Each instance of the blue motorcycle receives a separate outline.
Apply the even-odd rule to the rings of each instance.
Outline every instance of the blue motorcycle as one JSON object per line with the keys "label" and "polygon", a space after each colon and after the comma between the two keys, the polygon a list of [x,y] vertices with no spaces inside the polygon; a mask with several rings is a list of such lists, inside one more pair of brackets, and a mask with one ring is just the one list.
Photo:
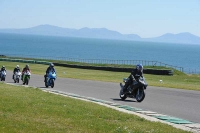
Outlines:
{"label": "blue motorcycle", "polygon": [[48,88],[50,85],[52,89],[54,87],[54,83],[56,79],[56,72],[50,72],[47,76],[46,83],[45,81],[45,86]]}

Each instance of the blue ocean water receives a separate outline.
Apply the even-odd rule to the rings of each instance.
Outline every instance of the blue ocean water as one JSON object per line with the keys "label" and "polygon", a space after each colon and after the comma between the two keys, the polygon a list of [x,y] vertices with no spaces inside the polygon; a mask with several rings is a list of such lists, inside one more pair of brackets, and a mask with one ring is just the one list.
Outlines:
{"label": "blue ocean water", "polygon": [[65,57],[87,59],[101,59],[124,60],[138,60],[157,61],[171,65],[176,66],[183,67],[185,71],[193,71],[200,74],[200,62],[199,57],[200,45],[186,44],[161,43],[149,42],[144,42],[130,41],[120,40],[92,39],[82,38],[62,37],[50,36],[28,35],[10,34],[0,33],[0,55],[23,55],[21,56],[29,55],[33,55],[37,57],[43,56],[58,57]]}

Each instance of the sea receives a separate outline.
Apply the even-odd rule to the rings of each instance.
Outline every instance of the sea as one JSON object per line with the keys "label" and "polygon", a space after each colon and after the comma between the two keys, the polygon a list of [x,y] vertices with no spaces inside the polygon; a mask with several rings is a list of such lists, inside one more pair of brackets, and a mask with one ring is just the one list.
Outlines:
{"label": "sea", "polygon": [[14,56],[25,57],[37,57],[35,58],[44,57],[53,57],[60,58],[58,57],[66,58],[87,59],[126,60],[135,60],[156,61],[175,66],[183,67],[184,73],[191,73],[200,74],[200,58],[199,60],[200,52],[200,44],[179,44],[173,43],[151,42],[146,42],[123,40],[96,39],[88,38],[82,38],[68,37],[54,36],[32,35],[16,34],[0,33],[0,55]]}

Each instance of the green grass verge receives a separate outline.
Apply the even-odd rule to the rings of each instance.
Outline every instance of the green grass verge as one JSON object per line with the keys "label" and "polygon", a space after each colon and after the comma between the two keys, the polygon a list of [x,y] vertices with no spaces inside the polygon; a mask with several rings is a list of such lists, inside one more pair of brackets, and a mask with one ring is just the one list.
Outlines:
{"label": "green grass verge", "polygon": [[61,96],[49,93],[43,92],[39,89],[23,88],[25,87],[7,85],[3,83],[0,83],[0,131],[4,133],[36,133],[57,133],[61,132],[66,133],[127,133],[144,133],[149,132],[154,133],[185,133],[185,131],[180,130],[168,125],[157,122],[151,122],[139,117],[129,114],[124,113],[108,108],[92,103]]}
{"label": "green grass verge", "polygon": [[[58,60],[42,59],[27,58],[15,57],[8,57],[11,59],[21,59],[28,60],[43,61],[52,62],[56,63],[60,63],[74,65],[89,66],[95,66],[110,67],[125,68],[132,68],[133,66],[133,65],[117,64],[96,64],[96,63],[94,64],[90,63],[78,62],[70,61]],[[162,66],[154,66],[150,65],[152,66],[145,66],[145,69],[155,69],[159,70],[163,69],[166,70],[170,70],[173,68],[169,68]]]}
{"label": "green grass verge", "polygon": [[[187,75],[177,71],[173,76],[158,75],[144,74],[145,77],[147,81],[150,86],[156,86],[163,87],[176,88],[192,90],[196,90],[200,91],[200,75]],[[130,73],[120,72],[112,72],[108,71],[92,70],[80,69],[63,67],[55,66],[57,73],[58,77],[66,78],[70,78],[86,80],[92,80],[109,82],[113,82],[120,83],[124,77],[128,77]],[[37,74],[44,75],[45,72],[48,65],[36,64],[29,64],[33,74]],[[7,69],[8,70],[12,70],[13,72],[14,67],[18,64],[21,68],[25,66],[26,63],[12,62],[8,62],[0,61],[0,66],[5,65]],[[161,83],[158,81],[162,80],[163,82]]]}

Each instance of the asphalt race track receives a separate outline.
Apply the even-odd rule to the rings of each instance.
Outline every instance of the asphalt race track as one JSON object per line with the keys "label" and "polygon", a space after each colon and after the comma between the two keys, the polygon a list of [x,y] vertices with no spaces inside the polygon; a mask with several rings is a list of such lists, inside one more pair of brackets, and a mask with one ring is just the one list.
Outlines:
{"label": "asphalt race track", "polygon": [[[127,105],[149,111],[153,111],[158,113],[167,115],[180,118],[191,121],[191,122],[200,123],[200,91],[194,91],[177,89],[165,88],[158,87],[148,86],[146,92],[146,96],[143,102],[139,103],[134,100],[135,99],[128,98],[124,101],[121,100],[119,96],[119,92],[120,88],[119,83],[101,82],[99,81],[81,80],[65,78],[59,78],[59,76],[55,82],[55,87],[52,89],[65,92],[72,93],[88,97],[91,97],[104,100],[122,104]],[[41,75],[31,75],[30,83],[29,84],[30,86],[34,86],[39,88],[43,88],[45,87],[44,82],[44,77]],[[7,71],[7,75],[6,80],[5,82],[10,83],[15,83],[12,79],[12,75],[11,71]],[[19,84],[22,84],[21,79]],[[148,83],[148,79],[146,79],[147,81]],[[49,89],[51,89],[50,86]]]}

